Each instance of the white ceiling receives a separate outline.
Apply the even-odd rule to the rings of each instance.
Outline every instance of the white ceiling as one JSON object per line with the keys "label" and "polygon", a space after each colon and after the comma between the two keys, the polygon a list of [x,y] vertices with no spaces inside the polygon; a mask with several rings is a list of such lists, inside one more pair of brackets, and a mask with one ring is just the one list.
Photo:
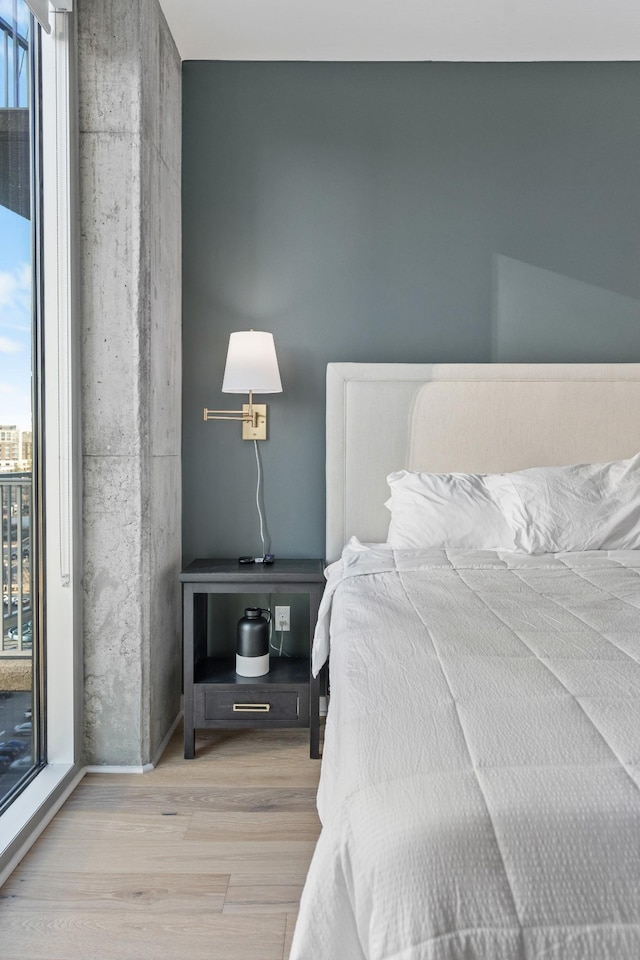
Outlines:
{"label": "white ceiling", "polygon": [[424,61],[429,60],[494,61],[561,60],[640,60],[640,0],[159,0],[183,59],[274,60]]}

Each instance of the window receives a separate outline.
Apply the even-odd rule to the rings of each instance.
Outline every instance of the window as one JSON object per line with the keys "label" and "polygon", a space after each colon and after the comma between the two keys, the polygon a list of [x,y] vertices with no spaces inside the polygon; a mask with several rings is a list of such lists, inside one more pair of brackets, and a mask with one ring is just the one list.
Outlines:
{"label": "window", "polygon": [[34,511],[39,501],[40,465],[33,455],[33,436],[38,434],[39,350],[40,301],[37,292],[41,244],[38,235],[40,223],[39,191],[34,188],[37,156],[41,140],[36,99],[39,66],[38,33],[24,0],[1,0],[0,7],[0,304],[0,503],[2,514],[2,559],[0,570],[2,601],[2,634],[0,638],[0,811],[44,760],[43,705],[40,681],[42,665],[37,594],[41,561],[37,517]]}
{"label": "window", "polygon": [[[73,111],[73,14],[59,10],[64,0],[54,1],[55,13],[46,0],[0,0],[0,60],[0,90],[6,90],[4,102],[0,95],[0,119],[4,113],[6,136],[0,147],[0,285],[0,361],[0,482],[6,526],[3,535],[2,590],[6,585],[7,607],[0,646],[0,687],[11,696],[0,699],[0,728],[29,743],[21,765],[1,787],[0,844],[0,884],[82,776],[78,763],[81,712],[79,576],[80,539],[79,448],[75,406],[77,394],[75,353],[72,206],[74,196]],[[6,662],[20,662],[30,677],[29,689],[8,689]],[[2,710],[7,699],[21,715],[5,725]],[[29,7],[50,26],[47,34],[30,15]],[[18,704],[17,692],[32,705]]]}

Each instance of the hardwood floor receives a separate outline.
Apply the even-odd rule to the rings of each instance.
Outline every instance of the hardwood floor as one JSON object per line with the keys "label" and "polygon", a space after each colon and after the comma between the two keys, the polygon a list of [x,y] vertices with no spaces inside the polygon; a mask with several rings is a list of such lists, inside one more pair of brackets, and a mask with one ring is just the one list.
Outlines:
{"label": "hardwood floor", "polygon": [[287,960],[301,889],[320,828],[314,804],[321,763],[309,759],[308,730],[216,732],[198,737],[196,759],[183,760],[181,733],[176,734],[156,770],[144,775],[88,774],[0,892],[0,955],[3,960],[210,960]]}

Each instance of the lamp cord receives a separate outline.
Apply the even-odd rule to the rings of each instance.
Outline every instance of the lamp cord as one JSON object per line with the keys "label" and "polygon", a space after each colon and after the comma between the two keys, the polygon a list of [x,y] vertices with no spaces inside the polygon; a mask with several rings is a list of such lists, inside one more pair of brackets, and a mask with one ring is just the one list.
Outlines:
{"label": "lamp cord", "polygon": [[260,527],[260,535],[262,544],[263,558],[266,554],[266,551],[264,529],[264,520],[260,502],[260,497],[262,482],[262,474],[257,441],[253,440],[256,460],[257,470],[256,503],[259,517]]}

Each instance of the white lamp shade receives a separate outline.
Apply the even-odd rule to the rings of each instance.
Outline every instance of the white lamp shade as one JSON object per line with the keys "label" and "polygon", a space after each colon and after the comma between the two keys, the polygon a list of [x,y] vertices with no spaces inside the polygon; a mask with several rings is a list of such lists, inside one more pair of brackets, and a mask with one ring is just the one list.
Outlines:
{"label": "white lamp shade", "polygon": [[272,333],[257,331],[233,332],[230,337],[222,388],[223,393],[247,393],[251,392],[262,394],[283,392]]}

